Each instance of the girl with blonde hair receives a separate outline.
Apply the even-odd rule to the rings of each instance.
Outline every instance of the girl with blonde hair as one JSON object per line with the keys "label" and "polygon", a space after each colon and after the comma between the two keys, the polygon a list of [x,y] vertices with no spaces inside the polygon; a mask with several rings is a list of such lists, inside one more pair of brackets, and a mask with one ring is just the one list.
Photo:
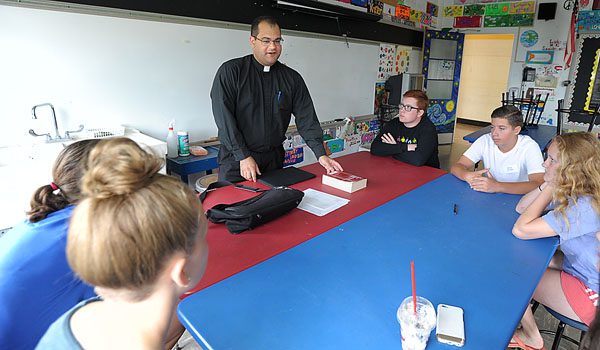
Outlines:
{"label": "girl with blonde hair", "polygon": [[[595,234],[600,231],[600,143],[595,135],[588,133],[572,133],[555,137],[548,149],[548,156],[543,165],[545,169],[544,182],[541,186],[524,196],[516,208],[523,212],[514,225],[513,234],[520,239],[531,239],[554,236],[559,236],[561,251],[556,253],[535,290],[533,298],[537,301],[570,318],[591,325],[598,302],[599,283],[598,262],[598,240]],[[530,307],[528,307],[521,321],[522,328],[517,329],[509,347],[528,349],[543,349],[543,340],[537,327]],[[544,215],[542,214],[549,205],[553,210]]]}
{"label": "girl with blonde hair", "polygon": [[94,286],[99,296],[80,303],[65,314],[50,327],[38,345],[39,349],[53,348],[70,349],[107,349],[116,348],[139,349],[163,349],[173,313],[180,296],[198,283],[205,269],[208,253],[206,240],[207,222],[200,202],[191,189],[177,179],[158,173],[163,164],[162,160],[147,153],[130,139],[119,138],[101,141],[90,154],[87,173],[83,176],[82,189],[86,197],[77,207],[72,218],[67,245],[68,262],[81,279]]}

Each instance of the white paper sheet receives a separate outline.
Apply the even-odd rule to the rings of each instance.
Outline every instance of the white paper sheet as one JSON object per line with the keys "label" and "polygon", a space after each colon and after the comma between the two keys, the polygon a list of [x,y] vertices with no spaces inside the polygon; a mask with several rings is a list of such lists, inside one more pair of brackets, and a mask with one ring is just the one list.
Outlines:
{"label": "white paper sheet", "polygon": [[312,189],[305,189],[303,199],[297,208],[318,216],[323,216],[347,204],[350,200],[319,191]]}

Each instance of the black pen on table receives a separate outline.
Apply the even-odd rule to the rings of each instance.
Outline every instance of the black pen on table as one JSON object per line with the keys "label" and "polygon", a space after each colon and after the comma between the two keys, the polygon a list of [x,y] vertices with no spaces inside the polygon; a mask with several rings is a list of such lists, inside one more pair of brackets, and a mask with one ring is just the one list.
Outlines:
{"label": "black pen on table", "polygon": [[454,215],[457,215],[457,204],[454,204],[453,211]]}

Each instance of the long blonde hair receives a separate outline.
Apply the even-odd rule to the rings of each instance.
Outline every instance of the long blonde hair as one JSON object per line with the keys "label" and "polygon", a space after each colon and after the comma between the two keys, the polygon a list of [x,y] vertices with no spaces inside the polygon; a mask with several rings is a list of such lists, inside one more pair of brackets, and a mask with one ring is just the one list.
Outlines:
{"label": "long blonde hair", "polygon": [[597,215],[600,215],[600,143],[596,135],[586,132],[579,132],[577,133],[571,133],[555,136],[551,142],[557,147],[559,165],[555,176],[556,187],[553,194],[553,199],[555,207],[555,215],[558,213],[562,215],[567,225],[567,229],[570,226],[565,211],[569,205],[577,205],[577,200],[583,196],[589,196],[591,204]]}
{"label": "long blonde hair", "polygon": [[72,268],[85,282],[96,287],[99,295],[103,289],[109,293],[116,291],[125,299],[134,301],[143,300],[153,291],[154,283],[169,257],[178,251],[189,253],[193,249],[199,225],[205,220],[200,202],[189,187],[177,179],[158,173],[163,164],[162,160],[144,151],[134,142],[126,138],[102,140],[89,155],[88,170],[82,179],[82,193],[87,196],[76,208],[70,226],[67,247],[67,257]]}

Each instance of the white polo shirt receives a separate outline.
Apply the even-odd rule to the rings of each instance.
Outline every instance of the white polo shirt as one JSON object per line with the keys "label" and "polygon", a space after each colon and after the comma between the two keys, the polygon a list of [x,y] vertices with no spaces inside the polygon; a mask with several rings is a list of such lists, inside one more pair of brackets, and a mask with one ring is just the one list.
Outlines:
{"label": "white polo shirt", "polygon": [[543,160],[539,145],[527,135],[518,135],[518,139],[516,144],[509,152],[503,153],[494,142],[490,134],[485,134],[477,139],[469,149],[463,154],[468,158],[475,163],[483,161],[484,167],[489,169],[493,177],[500,182],[525,182],[529,181],[528,175],[538,173],[544,173]]}

